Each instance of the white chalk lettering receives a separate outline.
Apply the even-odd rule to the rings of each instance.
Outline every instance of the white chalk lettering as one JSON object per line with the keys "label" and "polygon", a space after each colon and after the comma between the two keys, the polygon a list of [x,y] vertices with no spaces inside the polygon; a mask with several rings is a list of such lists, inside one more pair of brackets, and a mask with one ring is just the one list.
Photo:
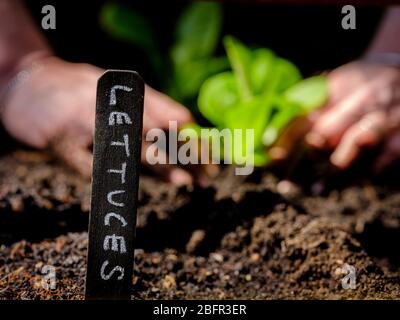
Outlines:
{"label": "white chalk lettering", "polygon": [[122,202],[117,202],[113,201],[113,197],[116,193],[117,194],[125,193],[125,190],[114,190],[116,191],[112,191],[107,194],[107,199],[109,203],[115,206],[119,207],[123,207],[126,205]]}
{"label": "white chalk lettering", "polygon": [[124,112],[120,112],[114,111],[110,113],[109,118],[109,126],[117,124],[120,125],[125,123],[126,124],[132,124],[132,122],[128,114]]}
{"label": "white chalk lettering", "polygon": [[104,238],[103,249],[107,251],[108,250],[110,249],[110,239],[111,241],[111,250],[117,252],[119,251],[121,253],[126,253],[126,246],[124,237],[120,236],[117,236],[114,234],[110,236],[109,235]]}
{"label": "white chalk lettering", "polygon": [[126,134],[125,133],[123,137],[124,141],[125,142],[116,141],[112,141],[111,144],[113,146],[123,146],[125,147],[125,151],[128,158],[130,156],[129,143],[129,136]]}
{"label": "white chalk lettering", "polygon": [[122,166],[121,170],[117,169],[110,169],[106,172],[110,173],[114,173],[121,174],[121,183],[123,184],[125,183],[126,169],[126,165],[127,165],[125,161],[123,164],[122,162]]}
{"label": "white chalk lettering", "polygon": [[110,106],[115,106],[117,102],[116,95],[116,90],[122,90],[128,92],[132,91],[132,88],[130,88],[126,86],[118,85],[116,85],[111,88],[110,101]]}
{"label": "white chalk lettering", "polygon": [[117,279],[118,280],[122,280],[124,277],[124,268],[120,267],[122,266],[117,266],[112,269],[110,273],[106,274],[105,273],[105,269],[109,263],[109,261],[107,260],[102,264],[101,271],[101,278],[104,280],[108,280],[112,277],[115,272],[120,272],[120,274]]}
{"label": "white chalk lettering", "polygon": [[127,224],[126,220],[119,214],[113,213],[115,212],[109,212],[111,213],[107,213],[104,219],[104,225],[109,226],[110,226],[110,219],[113,218],[114,218],[120,221],[123,227],[125,227]]}

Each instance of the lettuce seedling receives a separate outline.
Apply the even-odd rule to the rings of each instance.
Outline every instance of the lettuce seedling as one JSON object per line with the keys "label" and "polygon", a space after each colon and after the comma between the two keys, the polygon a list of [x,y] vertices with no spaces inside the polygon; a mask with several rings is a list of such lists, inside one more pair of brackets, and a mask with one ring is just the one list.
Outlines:
{"label": "lettuce seedling", "polygon": [[228,58],[215,56],[215,51],[220,40],[223,17],[221,4],[213,2],[193,2],[184,9],[177,22],[174,33],[174,42],[168,52],[163,52],[160,48],[157,36],[146,17],[126,6],[115,2],[109,2],[104,5],[100,13],[100,23],[107,32],[116,38],[133,44],[145,52],[160,82],[163,91],[185,105],[191,105],[195,103],[200,87],[205,80],[212,75],[220,72],[229,68]]}
{"label": "lettuce seedling", "polygon": [[[259,166],[266,165],[270,161],[265,150],[273,144],[286,125],[296,117],[306,114],[322,105],[327,97],[327,82],[324,76],[317,76],[302,80],[302,77],[297,67],[289,61],[275,55],[271,50],[264,48],[250,49],[231,36],[226,36],[223,41],[232,70],[215,75],[207,79],[201,87],[198,99],[198,107],[203,116],[219,129],[254,129],[254,147],[252,151],[254,155],[254,165]],[[236,145],[245,143],[245,141],[234,141],[232,148]],[[234,150],[231,150],[232,161],[235,162]],[[247,150],[245,145],[241,149]]]}
{"label": "lettuce seedling", "polygon": [[[298,68],[289,61],[275,55],[271,50],[264,48],[250,49],[231,36],[226,36],[223,41],[228,57],[216,57],[215,53],[220,37],[222,25],[222,6],[214,2],[193,2],[187,6],[178,20],[174,34],[175,41],[167,53],[160,50],[155,32],[145,17],[127,7],[115,2],[109,2],[103,8],[100,15],[100,21],[104,29],[116,38],[132,43],[143,50],[149,58],[156,73],[160,78],[160,83],[164,91],[178,101],[190,107],[196,116],[197,112],[195,100],[202,115],[219,129],[254,129],[255,146],[246,146],[246,140],[233,141],[232,151],[223,154],[230,154],[235,163],[235,150],[250,150],[254,156],[254,165],[265,165],[269,160],[265,149],[272,145],[288,123],[298,116],[306,114],[324,103],[327,95],[327,85],[324,77],[318,76],[303,80]],[[221,72],[228,69],[231,65],[231,71]],[[191,127],[200,130],[198,126]]]}

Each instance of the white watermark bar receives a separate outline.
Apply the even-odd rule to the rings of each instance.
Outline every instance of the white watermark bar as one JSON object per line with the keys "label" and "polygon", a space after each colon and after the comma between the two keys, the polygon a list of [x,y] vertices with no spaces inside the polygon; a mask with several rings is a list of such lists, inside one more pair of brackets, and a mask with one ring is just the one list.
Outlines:
{"label": "white watermark bar", "polygon": [[168,134],[160,128],[153,128],[147,132],[145,139],[150,145],[145,154],[146,160],[150,165],[165,164],[195,165],[200,164],[236,164],[235,175],[250,175],[254,170],[254,129],[230,129],[226,128],[221,130],[214,128],[201,128],[199,131],[192,128],[184,128],[178,131],[178,125],[176,121],[169,121]]}

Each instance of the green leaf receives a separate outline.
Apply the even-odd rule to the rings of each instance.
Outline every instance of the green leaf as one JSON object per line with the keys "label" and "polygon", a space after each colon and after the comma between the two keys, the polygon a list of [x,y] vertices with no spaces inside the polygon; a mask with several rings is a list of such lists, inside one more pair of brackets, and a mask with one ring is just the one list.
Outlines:
{"label": "green leaf", "polygon": [[277,62],[276,60],[275,77],[276,77],[274,86],[274,91],[278,92],[282,92],[293,85],[300,81],[302,78],[301,74],[298,68],[294,64],[287,60],[282,58],[278,58]]}
{"label": "green leaf", "polygon": [[246,99],[251,98],[252,94],[251,86],[250,71],[249,67],[251,63],[251,51],[245,47],[242,43],[231,36],[226,36],[223,40],[225,48],[237,82],[239,92],[242,99]]}
{"label": "green leaf", "polygon": [[191,60],[178,66],[175,66],[174,71],[174,78],[176,83],[176,87],[179,92],[181,99],[188,99],[196,97],[203,82],[210,76],[227,69],[229,65],[228,60],[224,57],[220,57],[216,58],[210,58],[198,60]]}
{"label": "green leaf", "polygon": [[170,82],[174,83],[167,86],[170,90],[167,93],[172,93],[175,98],[182,102],[187,102],[196,97],[203,82],[210,76],[227,69],[228,65],[227,58],[223,57],[218,58],[212,57],[218,44],[221,30],[222,20],[222,8],[220,4],[211,2],[193,2],[184,11],[178,21],[175,34],[176,40],[170,51],[170,56],[172,63],[172,78]]}
{"label": "green leaf", "polygon": [[100,14],[100,22],[103,28],[117,38],[128,41],[145,49],[151,47],[155,44],[155,39],[152,28],[148,21],[140,14],[125,6],[116,3],[108,2],[102,8]]}
{"label": "green leaf", "polygon": [[[254,161],[258,163],[266,163],[266,156],[261,156],[262,152],[258,152],[255,150],[263,150],[262,140],[262,136],[271,112],[271,105],[268,98],[261,96],[245,101],[243,101],[227,113],[225,122],[227,127],[234,132],[234,129],[242,129],[242,139],[240,140],[233,138],[233,148],[232,153],[234,162],[239,163],[238,159],[243,159],[244,155],[254,154]],[[247,140],[246,129],[253,129],[253,146],[248,144]],[[252,159],[247,159],[248,163]]]}
{"label": "green leaf", "polygon": [[269,86],[271,85],[274,74],[275,55],[272,51],[264,48],[255,50],[252,54],[252,59],[250,69],[250,78],[252,91],[254,95],[260,94],[266,91]]}
{"label": "green leaf", "polygon": [[254,129],[254,135],[255,147],[261,145],[262,137],[263,133],[268,121],[272,109],[269,100],[263,97],[259,96],[254,98],[250,100],[240,102],[235,108],[226,113],[225,118],[225,123],[228,128],[233,129]]}
{"label": "green leaf", "polygon": [[239,96],[235,77],[232,72],[225,72],[211,77],[205,81],[200,89],[198,100],[198,106],[201,114],[219,128],[222,128],[226,127],[225,122],[225,116],[233,110],[239,101]]}
{"label": "green leaf", "polygon": [[126,6],[111,2],[107,2],[102,8],[100,12],[100,23],[104,30],[114,37],[121,40],[126,41],[133,44],[146,52],[149,57],[155,71],[161,72],[162,68],[162,61],[160,52],[158,48],[154,32],[150,24],[145,17]]}
{"label": "green leaf", "polygon": [[[198,101],[200,112],[220,129],[230,129],[233,134],[235,129],[244,129],[242,138],[233,138],[233,145],[229,153],[234,163],[240,164],[246,155],[254,156],[254,165],[258,166],[267,164],[270,160],[264,148],[273,144],[286,126],[295,118],[314,109],[326,100],[327,92],[326,78],[318,77],[303,80],[299,69],[292,63],[285,59],[275,56],[273,52],[265,48],[253,50],[249,49],[233,37],[227,36],[224,40],[224,44],[233,72],[225,72],[214,76],[205,81],[201,88]],[[254,145],[249,144],[245,135],[245,129],[252,129],[254,134]],[[251,160],[246,157],[246,161]]]}
{"label": "green leaf", "polygon": [[100,15],[100,23],[104,30],[114,37],[121,40],[131,43],[144,51],[148,56],[153,68],[156,72],[162,72],[162,63],[161,54],[157,45],[157,40],[151,25],[144,16],[129,7],[113,2],[108,2],[101,8]]}
{"label": "green leaf", "polygon": [[328,86],[327,82],[326,77],[322,76],[315,76],[303,80],[285,91],[284,96],[287,101],[294,103],[300,106],[304,112],[310,112],[315,109],[323,105],[327,99],[328,93]]}
{"label": "green leaf", "polygon": [[279,107],[268,124],[263,132],[262,141],[265,146],[270,146],[274,143],[281,133],[284,128],[296,117],[302,112],[301,107],[296,104],[290,103],[285,100],[281,98],[277,98]]}
{"label": "green leaf", "polygon": [[211,2],[192,2],[185,10],[178,21],[175,35],[176,37],[176,43],[173,48],[171,54],[174,63],[180,64],[183,61],[187,61],[191,59],[205,58],[211,56],[215,51],[220,35],[222,23],[222,8],[219,3]]}

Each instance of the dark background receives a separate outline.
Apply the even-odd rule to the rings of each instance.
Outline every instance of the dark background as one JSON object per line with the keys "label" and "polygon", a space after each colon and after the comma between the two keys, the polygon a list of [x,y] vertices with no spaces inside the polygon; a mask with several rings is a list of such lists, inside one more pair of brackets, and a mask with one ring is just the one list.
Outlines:
{"label": "dark background", "polygon": [[[341,6],[327,5],[275,5],[250,2],[244,3],[224,2],[224,21],[223,34],[232,34],[247,44],[269,47],[282,56],[289,59],[299,66],[305,76],[324,70],[336,67],[360,56],[371,39],[384,11],[384,7],[356,6],[357,30],[343,30],[341,26]],[[39,28],[42,16],[41,7],[47,4],[54,5],[57,13],[56,30],[43,30],[58,55],[67,60],[78,62],[88,62],[107,69],[114,68],[138,70],[148,84],[158,87],[147,59],[143,53],[132,45],[114,40],[102,31],[98,22],[98,13],[104,1],[25,0]],[[187,1],[152,1],[118,0],[147,15],[155,29],[162,47],[167,48],[173,42],[173,30],[176,20],[183,8],[187,5]]]}

